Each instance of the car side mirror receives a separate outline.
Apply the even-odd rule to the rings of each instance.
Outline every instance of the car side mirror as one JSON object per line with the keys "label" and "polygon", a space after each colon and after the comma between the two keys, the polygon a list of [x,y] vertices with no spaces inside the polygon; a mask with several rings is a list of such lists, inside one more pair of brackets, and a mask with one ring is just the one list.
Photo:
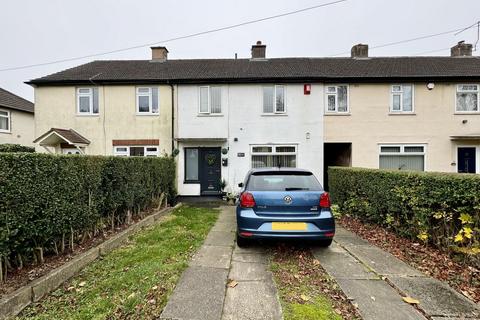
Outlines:
{"label": "car side mirror", "polygon": [[241,183],[238,184],[238,187],[243,188],[244,185],[242,181]]}

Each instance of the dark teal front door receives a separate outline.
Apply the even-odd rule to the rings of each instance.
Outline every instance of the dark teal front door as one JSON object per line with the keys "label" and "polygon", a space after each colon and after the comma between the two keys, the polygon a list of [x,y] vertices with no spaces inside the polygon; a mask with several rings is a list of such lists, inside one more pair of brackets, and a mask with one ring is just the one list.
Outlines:
{"label": "dark teal front door", "polygon": [[458,150],[458,172],[461,173],[476,173],[476,148],[474,147],[459,147]]}
{"label": "dark teal front door", "polygon": [[221,148],[200,148],[200,160],[199,175],[202,195],[215,195],[220,194],[221,166]]}

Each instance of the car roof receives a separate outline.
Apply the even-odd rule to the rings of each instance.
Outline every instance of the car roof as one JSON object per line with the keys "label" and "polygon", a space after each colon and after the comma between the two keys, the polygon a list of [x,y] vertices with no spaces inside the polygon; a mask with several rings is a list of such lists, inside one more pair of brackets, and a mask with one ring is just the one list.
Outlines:
{"label": "car roof", "polygon": [[248,174],[250,175],[251,174],[265,172],[280,172],[278,173],[285,172],[304,172],[311,173],[311,171],[309,170],[297,168],[280,167],[272,167],[268,168],[262,167],[264,168],[259,168],[251,169]]}

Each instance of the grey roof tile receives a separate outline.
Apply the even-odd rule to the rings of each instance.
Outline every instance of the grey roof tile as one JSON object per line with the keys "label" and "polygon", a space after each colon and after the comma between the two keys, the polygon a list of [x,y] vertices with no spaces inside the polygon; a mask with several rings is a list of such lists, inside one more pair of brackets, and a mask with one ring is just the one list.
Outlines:
{"label": "grey roof tile", "polygon": [[0,89],[0,107],[1,107],[18,110],[27,112],[32,113],[34,113],[34,104],[31,102],[6,90],[1,88]]}

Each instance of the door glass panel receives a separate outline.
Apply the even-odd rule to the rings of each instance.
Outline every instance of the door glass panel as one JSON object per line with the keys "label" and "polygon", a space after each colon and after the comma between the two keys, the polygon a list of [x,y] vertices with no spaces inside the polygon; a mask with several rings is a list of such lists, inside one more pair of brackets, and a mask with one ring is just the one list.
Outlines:
{"label": "door glass panel", "polygon": [[198,149],[186,149],[185,151],[186,163],[186,180],[198,181],[199,180],[198,173]]}

